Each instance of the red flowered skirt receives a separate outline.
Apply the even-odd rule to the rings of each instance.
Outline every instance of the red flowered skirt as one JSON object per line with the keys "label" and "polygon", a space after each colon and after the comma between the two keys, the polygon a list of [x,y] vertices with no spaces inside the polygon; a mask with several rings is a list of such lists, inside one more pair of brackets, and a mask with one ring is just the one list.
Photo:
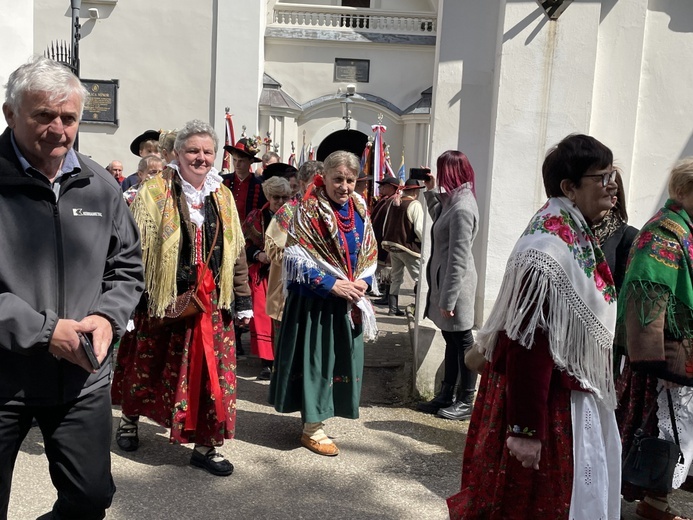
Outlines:
{"label": "red flowered skirt", "polygon": [[505,376],[490,369],[488,362],[483,373],[467,436],[462,471],[461,491],[447,500],[451,519],[533,520],[544,519],[567,519],[569,514],[573,479],[573,456],[570,390],[562,388],[553,389],[549,395],[548,407],[550,430],[548,439],[543,443],[538,471],[530,468],[523,468],[520,462],[510,456],[505,444],[507,431],[505,387]]}
{"label": "red flowered skirt", "polygon": [[262,264],[255,263],[250,266],[248,270],[249,285],[251,290],[253,309],[253,316],[250,323],[251,353],[264,360],[274,360],[273,335],[272,322],[270,317],[266,314],[266,301],[268,282],[268,277],[261,274]]}
{"label": "red flowered skirt", "polygon": [[113,403],[121,405],[124,415],[143,415],[163,426],[171,429],[170,442],[175,443],[196,443],[209,446],[221,446],[225,439],[233,438],[235,430],[236,408],[236,358],[233,323],[229,314],[216,308],[216,295],[212,294],[212,327],[213,363],[216,368],[222,399],[223,417],[218,417],[207,367],[202,367],[195,429],[185,429],[189,407],[189,377],[191,366],[191,350],[194,333],[193,320],[184,320],[164,328],[151,329],[145,312],[138,311],[135,316],[135,330],[124,335],[117,352],[112,392]]}
{"label": "red flowered skirt", "polygon": [[[616,382],[616,389],[618,401],[618,405],[615,413],[622,444],[622,452],[624,459],[629,452],[636,430],[642,426],[646,435],[658,436],[657,403],[657,378],[643,373],[632,371],[627,357],[623,371]],[[623,481],[622,486],[622,496],[626,501],[643,500],[646,491]],[[647,424],[642,424],[652,406],[654,408]]]}

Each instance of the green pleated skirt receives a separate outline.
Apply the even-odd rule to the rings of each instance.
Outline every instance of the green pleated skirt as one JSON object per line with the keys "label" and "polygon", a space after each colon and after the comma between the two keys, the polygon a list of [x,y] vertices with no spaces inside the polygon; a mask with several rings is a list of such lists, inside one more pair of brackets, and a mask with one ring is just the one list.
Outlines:
{"label": "green pleated skirt", "polygon": [[344,299],[335,297],[322,298],[302,295],[290,290],[286,301],[275,358],[275,365],[270,384],[269,401],[278,412],[287,413],[300,411],[303,422],[321,422],[333,416],[355,419],[359,417],[359,404],[361,391],[364,359],[364,349],[361,324],[352,328],[347,312],[347,303]]}

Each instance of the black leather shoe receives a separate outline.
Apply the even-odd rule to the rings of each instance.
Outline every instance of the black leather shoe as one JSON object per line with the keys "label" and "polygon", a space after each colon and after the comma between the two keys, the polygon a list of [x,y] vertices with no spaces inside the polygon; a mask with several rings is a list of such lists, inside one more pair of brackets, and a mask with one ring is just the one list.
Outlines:
{"label": "black leather shoe", "polygon": [[234,470],[234,465],[212,447],[204,454],[200,453],[197,449],[193,449],[193,453],[190,460],[190,465],[203,469],[216,476],[230,476]]}
{"label": "black leather shoe", "polygon": [[454,386],[443,383],[442,384],[440,391],[434,398],[429,401],[417,403],[417,410],[425,413],[436,414],[439,409],[448,407],[453,404],[453,392]]}
{"label": "black leather shoe", "polygon": [[473,404],[465,401],[457,401],[448,407],[439,409],[436,415],[439,417],[451,420],[466,420],[472,417]]}
{"label": "black leather shoe", "polygon": [[271,379],[271,368],[269,367],[263,367],[261,371],[257,377],[257,380],[260,380],[267,381]]}
{"label": "black leather shoe", "polygon": [[116,443],[121,450],[128,452],[134,452],[139,448],[138,425],[138,419],[130,419],[122,415],[120,423],[116,431]]}

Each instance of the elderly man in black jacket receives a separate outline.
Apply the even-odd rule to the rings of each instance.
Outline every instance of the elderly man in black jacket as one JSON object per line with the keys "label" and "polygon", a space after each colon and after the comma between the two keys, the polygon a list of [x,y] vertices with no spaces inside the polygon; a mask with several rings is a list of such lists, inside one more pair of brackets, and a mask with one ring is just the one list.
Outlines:
{"label": "elderly man in black jacket", "polygon": [[[58,494],[52,513],[54,519],[102,519],[115,491],[110,469],[111,408],[109,390],[112,346],[123,333],[129,317],[143,291],[143,275],[138,232],[115,179],[98,164],[72,150],[87,93],[77,78],[62,65],[42,57],[19,67],[9,77],[3,111],[9,128],[0,136],[0,256],[0,518],[7,518],[12,472],[18,451],[34,417],[42,431],[51,477]],[[87,353],[90,348],[95,359],[91,363]]]}

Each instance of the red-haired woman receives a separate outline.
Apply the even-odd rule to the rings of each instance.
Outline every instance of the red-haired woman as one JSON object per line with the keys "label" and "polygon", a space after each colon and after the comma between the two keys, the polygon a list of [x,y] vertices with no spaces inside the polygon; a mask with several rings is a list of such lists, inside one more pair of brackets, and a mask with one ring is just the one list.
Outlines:
{"label": "red-haired woman", "polygon": [[[425,313],[441,330],[446,343],[444,366],[444,377],[440,391],[431,401],[419,403],[418,410],[453,420],[463,420],[471,417],[475,385],[477,376],[464,365],[464,352],[473,345],[472,327],[474,323],[474,302],[477,280],[477,275],[471,249],[473,241],[477,233],[479,218],[474,185],[475,181],[474,171],[466,155],[462,152],[450,150],[443,153],[437,160],[437,179],[438,189],[434,190],[436,181],[431,174],[425,183],[427,190],[425,194],[429,213],[433,219],[431,234],[431,253],[427,269],[427,276],[429,287]],[[455,396],[454,390],[459,375],[459,382]]]}

